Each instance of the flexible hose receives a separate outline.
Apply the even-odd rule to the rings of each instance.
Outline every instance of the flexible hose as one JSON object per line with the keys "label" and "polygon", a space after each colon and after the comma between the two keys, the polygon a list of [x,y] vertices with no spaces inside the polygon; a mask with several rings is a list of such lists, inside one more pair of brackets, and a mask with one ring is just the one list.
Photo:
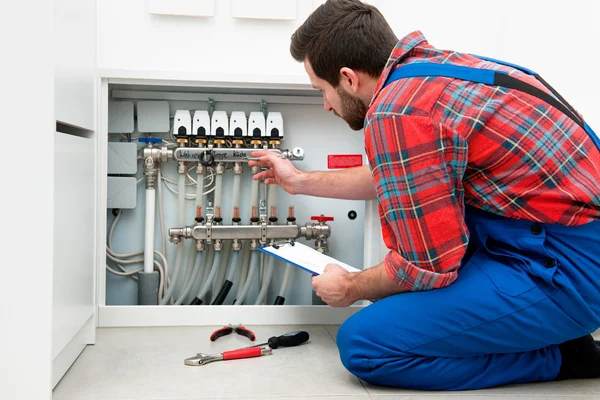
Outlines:
{"label": "flexible hose", "polygon": [[192,305],[198,305],[202,304],[202,299],[206,294],[210,288],[211,284],[215,277],[220,263],[221,256],[221,252],[215,252],[213,263],[208,277],[204,283],[201,289],[192,303]]}
{"label": "flexible hose", "polygon": [[249,290],[255,275],[256,275],[258,268],[259,259],[258,254],[259,252],[255,250],[251,252],[250,265],[247,278],[240,294],[235,301],[234,305],[238,305],[242,304]]}
{"label": "flexible hose", "polygon": [[232,251],[232,242],[229,240],[224,242],[221,260],[217,274],[213,282],[212,287],[212,292],[214,295],[217,291],[222,285],[224,281],[227,269],[228,263],[231,257]]}
{"label": "flexible hose", "polygon": [[261,289],[258,295],[256,300],[255,305],[262,305],[266,299],[268,291],[273,274],[276,260],[275,257],[269,257],[268,263],[267,263],[265,275]]}
{"label": "flexible hose", "polygon": [[285,298],[287,291],[293,268],[293,266],[289,264],[286,264],[286,267],[285,271],[284,276],[279,294],[280,297]]}
{"label": "flexible hose", "polygon": [[211,304],[215,305],[222,305],[224,301],[228,295],[233,285],[233,278],[238,261],[239,255],[239,251],[234,251],[230,259],[227,273],[227,277],[221,288],[221,289]]}
{"label": "flexible hose", "polygon": [[177,305],[181,305],[184,301],[188,295],[193,285],[194,284],[201,269],[200,264],[202,256],[202,252],[196,252],[195,261],[195,267],[190,278],[187,283],[180,296],[174,304]]}
{"label": "flexible hose", "polygon": [[236,294],[236,300],[240,296],[242,289],[247,278],[249,266],[250,258],[250,244],[247,239],[243,244],[243,250],[242,248],[243,253],[241,266],[240,271],[238,286]]}

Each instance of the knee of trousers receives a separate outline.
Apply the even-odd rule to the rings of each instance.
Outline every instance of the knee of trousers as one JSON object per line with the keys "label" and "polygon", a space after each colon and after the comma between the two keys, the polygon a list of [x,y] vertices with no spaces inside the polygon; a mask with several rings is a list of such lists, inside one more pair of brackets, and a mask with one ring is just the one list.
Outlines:
{"label": "knee of trousers", "polygon": [[368,381],[368,377],[372,367],[372,362],[381,356],[386,350],[378,346],[370,339],[372,328],[360,317],[358,313],[345,321],[338,330],[336,341],[339,351],[341,361],[345,368],[354,375],[361,379]]}

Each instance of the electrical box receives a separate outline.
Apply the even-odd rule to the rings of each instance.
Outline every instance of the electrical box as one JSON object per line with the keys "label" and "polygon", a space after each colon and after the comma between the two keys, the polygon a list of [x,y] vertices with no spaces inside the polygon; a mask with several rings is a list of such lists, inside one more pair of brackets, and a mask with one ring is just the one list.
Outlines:
{"label": "electrical box", "polygon": [[123,101],[114,101],[108,103],[108,133],[130,133],[134,132],[134,106],[133,102]]}
{"label": "electrical box", "polygon": [[170,131],[169,103],[165,101],[139,101],[137,104],[137,131],[144,133],[162,133]]}
{"label": "electrical box", "polygon": [[117,175],[123,174],[126,175],[133,175],[137,173],[137,143],[133,142],[108,142],[108,166],[107,170],[108,174]]}
{"label": "electrical box", "polygon": [[107,209],[132,209],[136,207],[137,201],[137,181],[135,177],[119,177],[109,176],[107,179]]}

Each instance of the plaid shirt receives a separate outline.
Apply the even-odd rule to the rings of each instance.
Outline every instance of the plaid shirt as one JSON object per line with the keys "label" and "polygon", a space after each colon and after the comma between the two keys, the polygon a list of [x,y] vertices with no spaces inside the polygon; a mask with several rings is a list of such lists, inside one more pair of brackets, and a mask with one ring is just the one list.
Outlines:
{"label": "plaid shirt", "polygon": [[417,291],[445,287],[455,280],[469,241],[469,235],[464,216],[466,205],[511,218],[551,224],[575,225],[584,224],[599,218],[600,204],[600,154],[583,129],[555,108],[534,97],[519,91],[443,77],[428,78],[424,77],[402,79],[381,88],[395,66],[421,62],[445,63],[504,71],[545,91],[550,92],[534,78],[514,69],[478,59],[466,54],[434,49],[418,31],[403,38],[394,49],[376,87],[365,121],[365,148],[375,182],[384,241],[390,250],[384,261],[387,274],[407,290]]}

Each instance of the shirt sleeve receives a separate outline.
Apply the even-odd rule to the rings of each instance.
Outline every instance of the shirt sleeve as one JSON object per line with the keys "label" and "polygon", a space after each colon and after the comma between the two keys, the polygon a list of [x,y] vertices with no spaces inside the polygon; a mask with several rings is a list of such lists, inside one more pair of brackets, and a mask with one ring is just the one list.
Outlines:
{"label": "shirt sleeve", "polygon": [[376,186],[384,239],[390,251],[384,260],[385,270],[393,280],[408,291],[430,290],[447,286],[455,280],[468,244],[468,231],[464,218],[464,200],[462,179],[467,165],[468,153],[467,141],[454,131],[427,117],[408,115],[387,115],[370,118],[365,129],[365,147]]}

